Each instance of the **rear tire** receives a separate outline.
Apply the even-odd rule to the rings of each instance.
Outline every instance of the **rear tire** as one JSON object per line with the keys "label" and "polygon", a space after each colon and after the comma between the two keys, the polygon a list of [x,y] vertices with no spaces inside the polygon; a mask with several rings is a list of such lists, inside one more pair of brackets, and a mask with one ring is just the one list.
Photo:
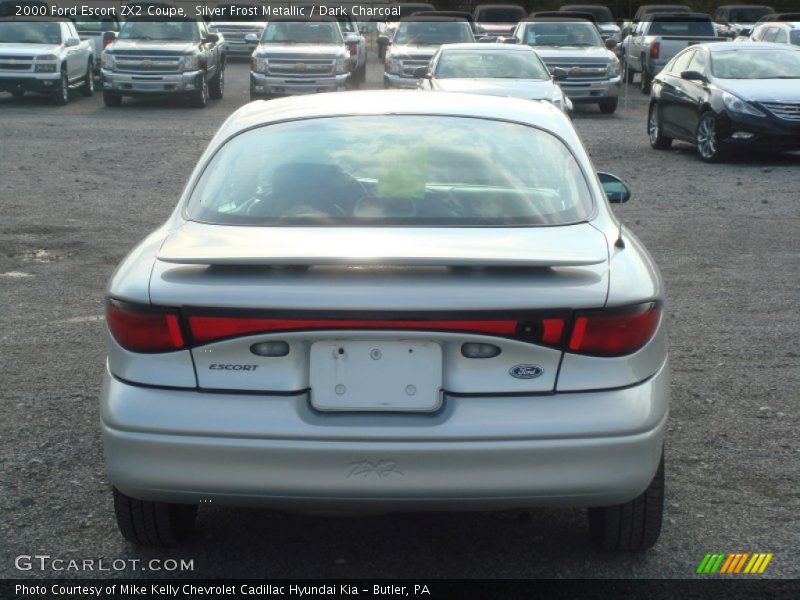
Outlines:
{"label": "rear tire", "polygon": [[644,65],[644,58],[642,58],[642,69],[639,88],[642,94],[649,94],[651,89],[652,77],[647,71],[646,67]]}
{"label": "rear tire", "polygon": [[105,106],[110,107],[117,107],[121,106],[122,102],[122,96],[111,92],[103,91],[103,99]]}
{"label": "rear tire", "polygon": [[661,132],[660,117],[657,103],[653,103],[650,107],[648,115],[648,134],[651,147],[658,150],[665,150],[671,147],[673,139],[663,135]]}
{"label": "rear tire", "polygon": [[627,503],[605,507],[589,508],[588,513],[591,540],[596,546],[607,551],[642,551],[651,547],[657,542],[661,531],[663,515],[664,493],[664,460],[663,454],[655,475],[648,487],[641,495]]}
{"label": "rear tire", "polygon": [[635,72],[629,68],[627,59],[624,59],[622,67],[623,75],[623,80],[627,83],[633,83],[635,76]]}
{"label": "rear tire", "polygon": [[599,108],[602,114],[613,114],[617,110],[618,104],[618,98],[613,98],[602,100],[599,104]]}
{"label": "rear tire", "polygon": [[81,93],[83,97],[89,97],[93,96],[94,92],[93,62],[90,60],[87,65],[87,69],[83,84],[80,89]]}
{"label": "rear tire", "polygon": [[126,495],[114,488],[113,492],[115,513],[119,530],[125,539],[139,546],[167,546],[172,545],[186,538],[192,532],[197,512],[197,506],[137,500]]}

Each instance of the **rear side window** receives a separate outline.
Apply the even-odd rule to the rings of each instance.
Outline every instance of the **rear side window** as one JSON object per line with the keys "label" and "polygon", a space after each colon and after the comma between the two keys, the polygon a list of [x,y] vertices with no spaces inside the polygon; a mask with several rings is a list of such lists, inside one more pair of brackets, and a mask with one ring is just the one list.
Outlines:
{"label": "rear side window", "polygon": [[593,212],[591,194],[581,169],[565,144],[550,133],[523,125],[484,119],[434,116],[325,117],[265,126],[242,133],[225,143],[206,167],[188,201],[188,219],[209,223],[274,226],[527,226],[568,224],[585,220]]}
{"label": "rear side window", "polygon": [[684,71],[689,70],[688,66],[691,60],[696,52],[695,50],[689,50],[678,56],[674,61],[669,71],[674,74],[679,75]]}

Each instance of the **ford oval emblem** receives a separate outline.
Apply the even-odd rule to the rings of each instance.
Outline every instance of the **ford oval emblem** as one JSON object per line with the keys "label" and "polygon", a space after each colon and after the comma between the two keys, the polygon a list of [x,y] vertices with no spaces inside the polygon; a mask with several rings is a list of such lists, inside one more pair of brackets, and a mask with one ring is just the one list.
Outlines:
{"label": "ford oval emblem", "polygon": [[536,365],[528,364],[521,364],[511,367],[509,370],[510,375],[518,379],[532,379],[540,376],[545,372],[542,368]]}

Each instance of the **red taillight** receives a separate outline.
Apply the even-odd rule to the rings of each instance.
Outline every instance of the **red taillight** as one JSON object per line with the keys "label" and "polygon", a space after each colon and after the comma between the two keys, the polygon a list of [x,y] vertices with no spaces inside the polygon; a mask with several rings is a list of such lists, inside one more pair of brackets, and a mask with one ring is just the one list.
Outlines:
{"label": "red taillight", "polygon": [[356,56],[357,54],[357,44],[353,43],[349,44],[348,43],[349,52],[351,56]]}
{"label": "red taillight", "polygon": [[177,310],[133,304],[109,299],[106,306],[106,320],[110,331],[115,340],[125,349],[135,352],[146,353],[167,352],[180,349],[185,346]]}
{"label": "red taillight", "polygon": [[652,43],[650,47],[650,51],[649,55],[651,59],[658,59],[660,54],[660,42],[656,41]]}
{"label": "red taillight", "polygon": [[630,354],[642,348],[652,337],[658,325],[661,309],[657,304],[652,302],[618,310],[592,311],[580,312],[576,314],[568,344],[568,351],[577,353],[608,357]]}

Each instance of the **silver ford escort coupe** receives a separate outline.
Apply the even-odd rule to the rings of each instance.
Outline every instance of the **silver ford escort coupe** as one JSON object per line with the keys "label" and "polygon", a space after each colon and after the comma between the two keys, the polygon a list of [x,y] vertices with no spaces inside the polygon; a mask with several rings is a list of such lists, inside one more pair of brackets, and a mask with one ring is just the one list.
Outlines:
{"label": "silver ford escort coupe", "polygon": [[108,285],[109,355],[102,393],[102,433],[119,526],[124,537],[143,545],[168,544],[188,535],[201,503],[260,506],[297,511],[490,510],[550,505],[588,507],[591,538],[602,548],[640,550],[655,544],[661,528],[664,476],[662,451],[669,397],[663,284],[655,263],[640,242],[612,214],[608,202],[626,202],[631,192],[618,178],[596,172],[568,118],[549,102],[408,90],[330,94],[247,104],[226,121],[201,157],[172,216],[124,259]]}

